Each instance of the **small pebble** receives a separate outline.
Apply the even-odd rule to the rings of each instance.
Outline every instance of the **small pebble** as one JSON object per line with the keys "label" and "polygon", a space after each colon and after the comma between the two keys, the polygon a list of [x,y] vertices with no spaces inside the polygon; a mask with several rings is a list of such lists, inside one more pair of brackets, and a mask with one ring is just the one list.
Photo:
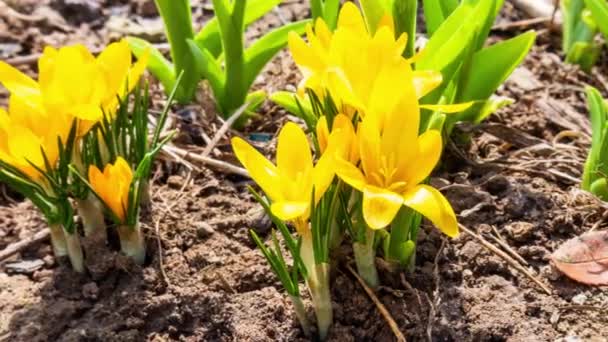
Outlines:
{"label": "small pebble", "polygon": [[55,264],[55,258],[51,255],[47,255],[43,257],[43,261],[44,261],[46,267],[53,267]]}
{"label": "small pebble", "polygon": [[207,223],[202,221],[194,223],[196,229],[197,235],[200,238],[205,238],[210,236],[214,234],[215,231],[213,227]]}
{"label": "small pebble", "polygon": [[580,293],[572,298],[571,302],[574,304],[579,305],[584,305],[587,300],[587,295],[583,293]]}
{"label": "small pebble", "polygon": [[32,279],[36,281],[42,281],[43,279],[48,278],[52,276],[53,272],[52,270],[44,269],[37,271],[32,275]]}
{"label": "small pebble", "polygon": [[170,188],[175,189],[179,189],[183,186],[184,182],[184,178],[181,176],[177,175],[173,175],[167,178],[167,184]]}
{"label": "small pebble", "polygon": [[91,282],[84,285],[83,284],[82,290],[82,294],[84,298],[94,300],[98,299],[99,289],[95,282]]}

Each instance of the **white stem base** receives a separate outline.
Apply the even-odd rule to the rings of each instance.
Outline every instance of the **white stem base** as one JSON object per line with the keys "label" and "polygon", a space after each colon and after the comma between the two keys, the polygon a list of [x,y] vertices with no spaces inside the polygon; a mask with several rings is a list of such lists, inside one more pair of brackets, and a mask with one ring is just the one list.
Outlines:
{"label": "white stem base", "polygon": [[67,256],[68,252],[64,232],[62,226],[59,224],[49,224],[51,240],[53,251],[56,258],[61,258],[59,257]]}
{"label": "white stem base", "polygon": [[135,225],[134,227],[125,225],[120,225],[117,230],[119,235],[121,247],[121,251],[126,255],[133,258],[136,263],[140,265],[144,264],[146,255],[145,246],[145,240],[140,228],[139,229],[139,225]]}
{"label": "white stem base", "polygon": [[85,271],[83,253],[80,242],[80,238],[77,232],[75,232],[72,234],[65,232],[65,238],[67,247],[68,255],[74,270],[79,273],[83,273]]}

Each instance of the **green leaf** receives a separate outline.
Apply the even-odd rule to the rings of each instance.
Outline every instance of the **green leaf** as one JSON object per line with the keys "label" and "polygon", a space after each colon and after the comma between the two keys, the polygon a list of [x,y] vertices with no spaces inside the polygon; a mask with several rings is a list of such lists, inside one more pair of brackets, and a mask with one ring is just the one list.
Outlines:
{"label": "green leaf", "polygon": [[164,57],[159,50],[154,47],[148,42],[142,39],[134,37],[126,37],[127,41],[133,54],[138,58],[142,56],[145,50],[149,50],[150,54],[148,62],[148,68],[153,75],[158,79],[166,90],[173,89],[175,82],[174,66],[166,59]]}
{"label": "green leaf", "polygon": [[[214,17],[201,29],[194,39],[199,48],[206,48],[216,59],[222,52],[222,45],[217,17]],[[247,0],[247,3],[244,18],[245,27],[247,26],[267,13],[280,4],[282,0]]]}
{"label": "green leaf", "polygon": [[572,45],[577,41],[575,33],[575,31],[581,20],[581,14],[584,8],[585,8],[585,4],[583,0],[560,0],[560,6],[563,19],[562,22],[562,31],[563,35],[562,42],[562,48],[565,54],[568,54]]}
{"label": "green leaf", "polygon": [[513,71],[523,60],[534,42],[536,35],[532,30],[518,36],[483,49],[474,54],[469,72],[460,90],[459,101],[463,102],[475,100],[486,100],[504,82]]}
{"label": "green leaf", "polygon": [[607,40],[608,38],[608,3],[604,0],[585,0],[585,3],[591,14],[595,22],[598,26],[598,28]]}
{"label": "green leaf", "polygon": [[474,37],[485,22],[485,18],[489,16],[493,10],[494,1],[481,1],[477,4],[467,1],[463,1],[443,23],[433,35],[428,42],[416,66],[420,70],[434,70],[441,71],[444,78],[444,82],[450,81],[460,62],[460,58],[465,51],[470,48],[470,44],[475,44]]}
{"label": "green leaf", "polygon": [[279,51],[286,45],[289,33],[293,31],[300,35],[305,32],[306,25],[311,22],[308,20],[304,20],[291,23],[278,28],[266,34],[251,45],[245,52],[245,72],[244,85],[247,89],[252,85],[256,78],[263,68],[275,55]]}
{"label": "green leaf", "polygon": [[415,55],[415,51],[417,12],[417,6],[418,0],[402,0],[398,1],[393,1],[392,14],[395,26],[396,36],[400,36],[404,32],[407,36],[407,43],[404,55],[407,59]]}
{"label": "green leaf", "polygon": [[582,70],[588,73],[596,63],[600,56],[601,52],[601,46],[592,41],[590,42],[576,41],[570,48],[565,60],[567,63],[571,63],[579,65]]}
{"label": "green leaf", "polygon": [[582,189],[590,190],[592,183],[602,176],[598,175],[598,171],[606,169],[606,154],[603,150],[607,144],[606,129],[607,128],[608,112],[605,102],[598,90],[592,87],[587,87],[586,90],[588,109],[589,109],[592,132],[592,140],[591,147],[584,167]]}
{"label": "green leaf", "polygon": [[329,29],[333,31],[336,27],[339,13],[340,4],[340,0],[325,0],[323,10],[323,17]]}
{"label": "green leaf", "polygon": [[493,113],[502,108],[512,104],[515,102],[514,99],[492,95],[489,99],[482,104],[482,108],[478,112],[478,114],[475,119],[473,123],[480,123]]}
{"label": "green leaf", "polygon": [[[369,30],[371,34],[374,34],[377,28],[378,24],[384,15],[388,13],[392,13],[392,7],[394,0],[360,0],[362,11]],[[396,0],[401,1],[403,0]]]}
{"label": "green leaf", "polygon": [[[300,107],[296,98],[296,95],[293,93],[285,91],[279,91],[270,95],[270,100],[272,101],[289,112],[303,119],[304,115],[300,109]],[[310,103],[310,101],[303,101],[302,104],[304,105]]]}
{"label": "green leaf", "polygon": [[220,111],[224,117],[231,115],[234,110],[244,103],[248,89],[245,85],[244,37],[244,14],[247,0],[235,1],[231,5],[225,0],[213,0],[214,9],[219,23],[223,49],[225,60],[225,78],[224,93],[222,97],[218,98],[216,97]]}
{"label": "green leaf", "polygon": [[423,11],[425,19],[426,29],[427,35],[431,38],[445,20],[458,5],[457,0],[423,0]]}
{"label": "green leaf", "polygon": [[[191,101],[194,96],[199,79],[195,73],[187,72],[195,69],[194,60],[186,41],[194,38],[191,15],[190,0],[155,0],[156,5],[164,22],[167,38],[171,47],[171,56],[175,67],[174,74],[176,75],[183,70],[186,72],[176,94],[176,100],[181,103],[187,103]],[[172,87],[166,89],[167,93]]]}
{"label": "green leaf", "polygon": [[188,44],[191,52],[195,60],[196,69],[196,73],[208,81],[213,91],[216,101],[222,98],[224,93],[225,79],[221,66],[207,49],[201,49],[193,40],[188,40]]}

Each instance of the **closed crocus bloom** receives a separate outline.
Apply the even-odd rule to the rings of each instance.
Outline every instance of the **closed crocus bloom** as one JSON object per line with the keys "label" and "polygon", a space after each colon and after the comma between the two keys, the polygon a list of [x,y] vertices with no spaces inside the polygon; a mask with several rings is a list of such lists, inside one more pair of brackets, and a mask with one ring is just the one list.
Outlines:
{"label": "closed crocus bloom", "polygon": [[403,204],[424,215],[447,235],[453,237],[459,233],[455,215],[450,205],[440,192],[430,186],[421,184],[430,174],[439,160],[442,148],[441,133],[433,129],[418,136],[419,116],[419,107],[416,99],[414,86],[411,82],[404,90],[404,95],[394,111],[385,114],[383,119],[373,113],[369,113],[358,126],[358,142],[361,162],[359,167],[354,163],[338,159],[336,163],[336,173],[342,180],[363,193],[363,216],[368,225],[374,229],[381,229],[390,224]]}
{"label": "closed crocus bloom", "polygon": [[88,178],[92,189],[97,195],[120,221],[120,223],[125,223],[126,219],[126,212],[129,206],[129,193],[133,175],[131,168],[127,162],[122,157],[118,157],[114,164],[107,164],[104,168],[103,173],[95,166],[90,167],[88,173]]}
{"label": "closed crocus bloom", "polygon": [[276,166],[268,160],[254,148],[242,139],[237,137],[232,139],[232,146],[237,157],[250,174],[252,178],[272,201],[271,209],[272,213],[282,220],[289,221],[295,221],[298,228],[302,229],[310,213],[311,197],[314,189],[314,203],[318,202],[332,182],[334,176],[332,153],[324,153],[314,165],[308,140],[303,130],[294,123],[289,122],[284,125],[279,134],[277,149]]}

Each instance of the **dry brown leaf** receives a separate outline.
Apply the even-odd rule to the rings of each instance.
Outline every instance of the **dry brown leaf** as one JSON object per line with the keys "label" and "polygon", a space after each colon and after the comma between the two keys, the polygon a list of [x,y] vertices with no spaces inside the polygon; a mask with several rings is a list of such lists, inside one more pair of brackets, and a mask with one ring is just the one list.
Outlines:
{"label": "dry brown leaf", "polygon": [[592,285],[608,285],[608,231],[597,231],[586,233],[568,241],[558,248],[553,254],[551,258],[555,266],[568,277],[582,283]]}

